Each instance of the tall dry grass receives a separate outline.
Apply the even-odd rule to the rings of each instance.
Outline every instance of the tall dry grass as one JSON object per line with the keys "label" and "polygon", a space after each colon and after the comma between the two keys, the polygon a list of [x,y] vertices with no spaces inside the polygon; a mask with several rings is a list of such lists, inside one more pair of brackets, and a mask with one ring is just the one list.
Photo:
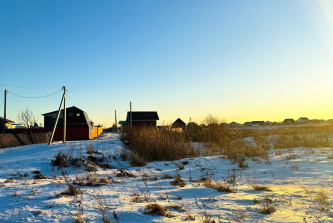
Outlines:
{"label": "tall dry grass", "polygon": [[[302,147],[329,147],[333,146],[333,125],[304,125],[281,127],[270,126],[262,128],[231,127],[222,123],[222,120],[209,114],[204,121],[204,125],[191,124],[184,132],[172,132],[150,128],[132,129],[121,135],[121,139],[133,152],[130,158],[132,165],[139,166],[143,166],[147,161],[162,160],[175,160],[199,155],[197,150],[193,148],[193,142],[197,142],[201,143],[200,155],[223,155],[228,158],[241,163],[247,157],[268,159],[268,150],[272,149]],[[252,137],[252,140],[244,140],[248,137]]]}
{"label": "tall dry grass", "polygon": [[185,134],[181,132],[174,132],[170,131],[160,130],[156,128],[133,128],[125,132],[123,132],[120,137],[120,138],[129,149],[135,154],[141,157],[143,160],[148,161],[176,160],[188,157],[194,157],[198,156],[198,151],[193,146],[187,139]]}

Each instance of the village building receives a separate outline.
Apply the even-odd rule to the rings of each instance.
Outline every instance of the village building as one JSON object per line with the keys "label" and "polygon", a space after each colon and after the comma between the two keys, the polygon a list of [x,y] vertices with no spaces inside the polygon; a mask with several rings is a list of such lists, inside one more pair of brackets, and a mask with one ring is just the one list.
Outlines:
{"label": "village building", "polygon": [[125,131],[129,128],[131,120],[132,120],[132,127],[136,128],[141,127],[156,127],[156,123],[159,118],[158,113],[155,111],[133,111],[131,112],[127,112],[126,121],[119,121],[119,123],[121,126],[121,131]]}
{"label": "village building", "polygon": [[285,119],[284,122],[285,125],[290,125],[294,124],[295,120],[294,122],[294,119]]}
{"label": "village building", "polygon": [[[6,118],[5,129],[10,129],[12,128],[12,124],[16,123],[15,122],[10,120]],[[4,117],[1,117],[0,115],[0,133],[4,132],[3,131],[3,129]]]}
{"label": "village building", "polygon": [[239,127],[243,126],[239,123],[235,122],[232,122],[228,124],[232,127]]}
{"label": "village building", "polygon": [[[92,124],[89,120],[88,114],[82,110],[74,106],[71,107],[67,108],[66,109],[66,127],[68,128],[89,127],[90,130],[92,128]],[[44,118],[44,128],[53,128],[55,122],[58,114],[58,110],[56,111],[51,112],[43,114]],[[57,128],[62,128],[63,126],[63,110],[62,108],[58,121]]]}
{"label": "village building", "polygon": [[[87,113],[80,109],[74,106],[66,108],[66,140],[88,140],[97,137],[101,134],[103,130],[103,126],[99,125],[94,127],[94,123],[90,121]],[[52,131],[59,111],[58,110],[51,112],[42,114],[44,117],[44,129],[34,129],[35,131],[39,130],[39,132]],[[54,140],[63,140],[63,119],[64,109],[61,109],[56,129],[54,136]]]}
{"label": "village building", "polygon": [[263,121],[252,121],[251,124],[252,122],[252,126],[258,126],[263,125],[266,123]]}
{"label": "village building", "polygon": [[181,129],[181,130],[185,129],[186,125],[186,123],[179,118],[174,122],[173,123],[171,126],[173,129]]}
{"label": "village building", "polygon": [[248,126],[246,127],[252,126],[252,122],[246,122],[242,125],[244,126]]}
{"label": "village building", "polygon": [[303,124],[309,122],[309,119],[306,117],[301,117],[298,119],[298,123]]}

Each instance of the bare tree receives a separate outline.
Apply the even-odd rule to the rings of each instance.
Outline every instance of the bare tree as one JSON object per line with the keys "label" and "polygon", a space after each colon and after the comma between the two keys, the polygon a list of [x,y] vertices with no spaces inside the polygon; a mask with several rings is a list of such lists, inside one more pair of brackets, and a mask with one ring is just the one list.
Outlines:
{"label": "bare tree", "polygon": [[27,107],[26,110],[22,110],[21,112],[18,112],[17,117],[18,122],[22,124],[27,128],[29,128],[31,126],[36,126],[38,121],[36,116],[34,115],[32,111],[30,111]]}

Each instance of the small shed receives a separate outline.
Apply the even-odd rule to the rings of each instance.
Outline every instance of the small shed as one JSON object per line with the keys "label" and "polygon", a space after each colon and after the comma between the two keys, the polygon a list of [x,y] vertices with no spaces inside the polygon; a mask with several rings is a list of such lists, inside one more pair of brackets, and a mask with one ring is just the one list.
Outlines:
{"label": "small shed", "polygon": [[179,128],[184,129],[186,125],[186,123],[179,118],[172,124],[172,128]]}

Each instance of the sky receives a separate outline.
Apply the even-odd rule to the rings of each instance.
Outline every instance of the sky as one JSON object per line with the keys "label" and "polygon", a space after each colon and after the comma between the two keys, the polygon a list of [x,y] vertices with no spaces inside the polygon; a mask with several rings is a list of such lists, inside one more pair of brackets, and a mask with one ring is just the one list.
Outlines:
{"label": "sky", "polygon": [[[0,5],[0,95],[7,88],[7,118],[16,121],[18,112],[28,108],[44,123],[41,114],[57,110],[60,106],[62,85],[67,87],[67,107],[75,106],[87,112],[91,121],[108,127],[115,123],[115,109],[119,120],[124,120],[131,101],[133,111],[157,111],[160,118],[159,124],[168,124],[180,118],[185,122],[191,121],[202,122],[206,116],[211,114],[228,122],[241,122],[257,120],[272,121],[282,121],[286,118],[307,117],[311,119],[333,119],[333,0],[271,0],[236,1],[160,0],[125,1],[113,0],[87,1],[81,0],[38,0],[23,1],[1,0]],[[3,95],[0,99],[0,116],[3,116]],[[23,98],[15,95],[27,97],[40,97],[56,93],[48,97],[38,98]]]}

